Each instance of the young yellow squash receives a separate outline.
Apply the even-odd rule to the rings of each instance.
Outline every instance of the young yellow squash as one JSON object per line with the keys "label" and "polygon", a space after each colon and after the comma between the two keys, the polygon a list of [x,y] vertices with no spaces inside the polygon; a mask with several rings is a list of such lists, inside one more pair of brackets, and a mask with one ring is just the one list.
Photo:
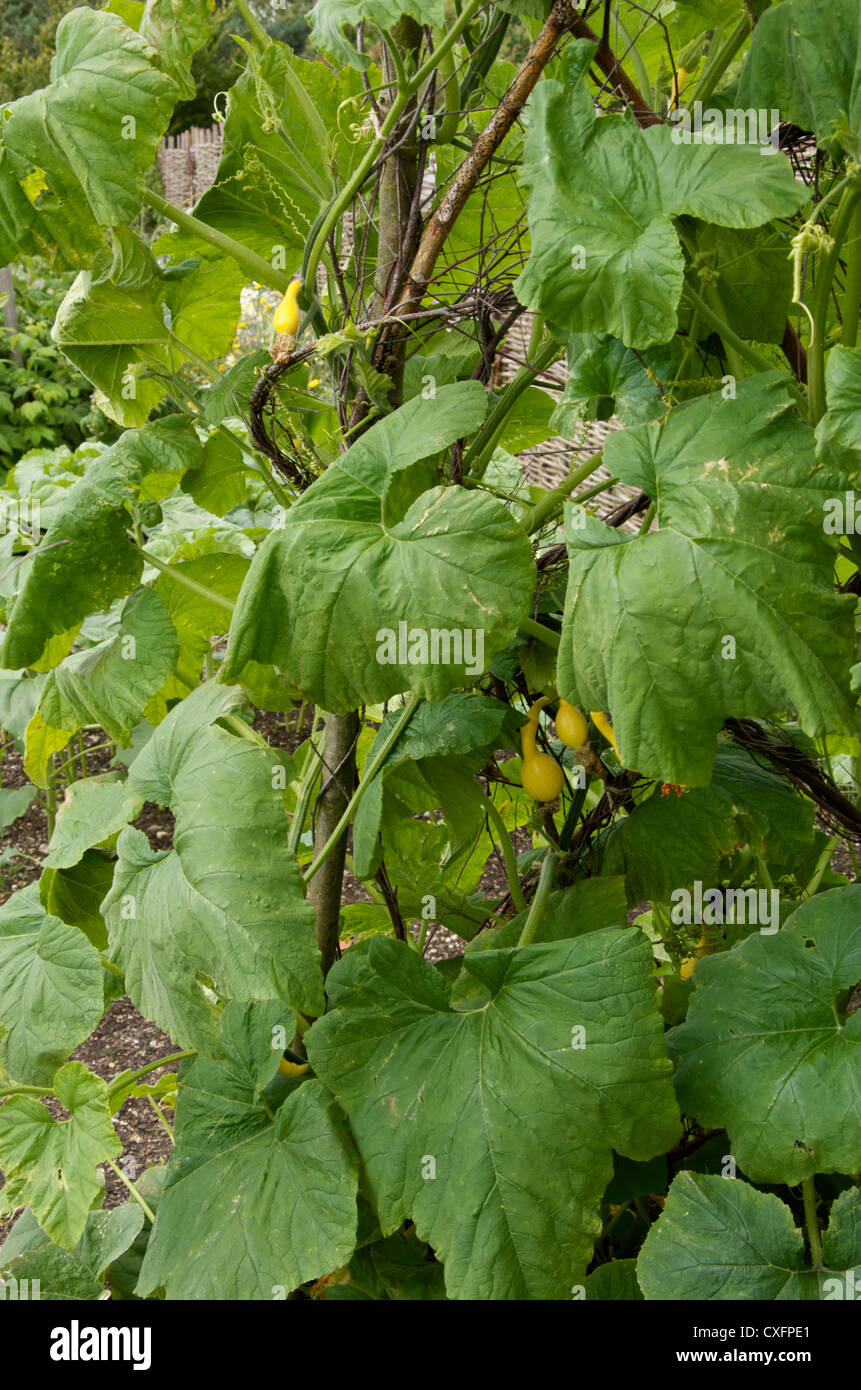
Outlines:
{"label": "young yellow squash", "polygon": [[585,746],[588,740],[588,729],[586,721],[581,711],[563,699],[560,703],[555,719],[556,731],[561,742],[568,747],[576,749]]}
{"label": "young yellow squash", "polygon": [[529,712],[528,721],[521,729],[522,762],[521,767],[521,778],[524,789],[538,802],[548,802],[554,800],[560,793],[564,784],[564,775],[561,767],[553,758],[537,749],[536,740],[538,725],[538,711],[547,701],[543,699],[534,703]]}
{"label": "young yellow squash", "polygon": [[301,287],[301,281],[295,278],[289,286],[281,302],[275,312],[273,324],[276,335],[295,335],[300,323],[301,313],[297,300]]}

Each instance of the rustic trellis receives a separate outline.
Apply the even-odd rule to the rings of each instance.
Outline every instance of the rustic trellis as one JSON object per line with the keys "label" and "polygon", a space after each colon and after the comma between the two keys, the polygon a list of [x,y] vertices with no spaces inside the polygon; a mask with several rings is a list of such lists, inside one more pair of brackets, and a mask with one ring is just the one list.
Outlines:
{"label": "rustic trellis", "polygon": [[164,137],[159,148],[158,161],[165,198],[174,205],[186,209],[192,207],[215,181],[222,145],[222,130],[219,124],[208,128],[192,127],[178,135]]}

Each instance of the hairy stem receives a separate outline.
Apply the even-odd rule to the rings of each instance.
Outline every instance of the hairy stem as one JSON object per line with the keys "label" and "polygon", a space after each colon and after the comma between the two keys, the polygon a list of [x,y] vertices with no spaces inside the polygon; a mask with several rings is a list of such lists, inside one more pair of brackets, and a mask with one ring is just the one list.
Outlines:
{"label": "hairy stem", "polygon": [[579,484],[596,471],[602,464],[603,456],[601,450],[578,465],[573,467],[558,486],[551,490],[537,503],[530,516],[525,519],[524,528],[531,533],[539,529],[545,522],[559,514],[562,510],[564,503]]}
{"label": "hairy stem", "polygon": [[139,1205],[150,1222],[155,1223],[155,1214],[135,1186],[118,1165],[110,1159],[106,1159],[106,1164],[127,1189],[132,1197]]}
{"label": "hairy stem", "polygon": [[825,412],[825,356],[828,313],[834,276],[839,263],[840,252],[849,229],[861,194],[861,182],[854,178],[845,189],[829,230],[832,241],[831,249],[820,263],[811,305],[812,317],[811,341],[808,348],[809,423],[816,426]]}
{"label": "hairy stem", "polygon": [[527,906],[520,884],[515,855],[509,834],[499,812],[488,796],[484,801],[484,806],[489,818],[493,823],[499,837],[511,899],[518,911],[525,911]]}
{"label": "hairy stem", "polygon": [[846,278],[841,307],[842,318],[841,345],[851,347],[856,346],[859,322],[859,308],[861,308],[861,203],[856,203],[849,226],[845,256],[847,265]]}
{"label": "hairy stem", "polygon": [[[421,701],[421,696],[412,693],[403,707],[391,731],[378,751],[366,766],[359,786],[353,794],[340,817],[305,875],[305,882],[312,880],[329,858],[347,829],[356,809],[379,770]],[[339,716],[345,719],[350,716]]]}
{"label": "hairy stem", "polygon": [[530,618],[523,618],[519,625],[521,630],[546,645],[556,649],[560,646],[561,638],[559,633]]}
{"label": "hairy stem", "polygon": [[558,855],[549,849],[543,862],[536,892],[531,904],[528,915],[518,942],[518,947],[531,944],[544,915],[556,874],[558,863]]}
{"label": "hairy stem", "polygon": [[151,189],[143,189],[142,200],[164,217],[194,236],[220,250],[233,259],[253,280],[285,292],[293,278],[287,273],[276,269],[262,257],[231,237],[215,229],[193,215],[171,204]]}
{"label": "hairy stem", "polygon": [[802,1181],[802,1187],[805,1225],[808,1239],[811,1262],[815,1271],[824,1268],[821,1240],[817,1216],[817,1200],[814,1177],[810,1177]]}

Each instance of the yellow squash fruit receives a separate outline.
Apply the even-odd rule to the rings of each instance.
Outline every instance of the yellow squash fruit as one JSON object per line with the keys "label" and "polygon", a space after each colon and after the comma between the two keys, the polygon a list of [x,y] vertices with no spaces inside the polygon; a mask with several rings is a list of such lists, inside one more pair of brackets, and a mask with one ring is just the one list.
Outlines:
{"label": "yellow squash fruit", "polygon": [[704,932],[703,932],[695,949],[695,954],[684,959],[680,968],[680,976],[682,980],[690,980],[693,975],[694,969],[699,959],[712,953],[712,946]]}
{"label": "yellow squash fruit", "polygon": [[301,280],[295,279],[290,284],[281,302],[275,312],[273,323],[274,330],[277,335],[295,335],[300,323],[301,313],[297,301],[301,286]]}
{"label": "yellow squash fruit", "polygon": [[595,726],[610,742],[620,762],[622,761],[616,741],[613,728],[603,711],[590,711],[590,717]]}
{"label": "yellow squash fruit", "polygon": [[521,778],[524,789],[538,802],[548,802],[554,800],[560,793],[564,784],[563,770],[553,758],[537,749],[536,738],[538,723],[538,711],[547,700],[539,700],[530,708],[527,724],[521,727],[521,741],[522,753]]}
{"label": "yellow squash fruit", "polygon": [[309,1063],[300,1064],[294,1063],[283,1056],[279,1062],[279,1072],[286,1077],[293,1078],[303,1075],[309,1068]]}
{"label": "yellow squash fruit", "polygon": [[560,700],[558,711],[555,718],[556,732],[562,743],[571,748],[582,748],[588,741],[588,730],[586,721],[581,711],[564,700]]}

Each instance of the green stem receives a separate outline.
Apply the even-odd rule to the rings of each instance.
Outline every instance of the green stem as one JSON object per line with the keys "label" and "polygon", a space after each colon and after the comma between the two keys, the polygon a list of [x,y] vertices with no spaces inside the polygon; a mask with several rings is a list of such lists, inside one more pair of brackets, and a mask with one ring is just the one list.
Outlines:
{"label": "green stem", "polygon": [[546,493],[523,523],[526,530],[531,533],[539,529],[546,521],[555,516],[562,510],[564,503],[579,484],[596,471],[603,463],[603,454],[599,451],[578,465],[573,467],[559,485]]}
{"label": "green stem", "polygon": [[312,731],[308,753],[300,784],[300,789],[288,837],[288,847],[294,854],[298,853],[305,819],[311,799],[322,769],[322,760],[313,741],[315,731]]}
{"label": "green stem", "polygon": [[543,862],[536,892],[529,909],[527,919],[518,942],[518,947],[531,944],[544,914],[555,877],[558,863],[558,855],[549,849]]}
{"label": "green stem", "polygon": [[232,601],[194,580],[177,567],[169,565],[154,556],[142,547],[138,547],[145,561],[154,568],[205,599],[223,608],[232,614],[235,606]]}
{"label": "green stem", "polygon": [[56,790],[56,772],[55,759],[53,755],[47,760],[46,773],[46,786],[45,811],[47,828],[47,838],[50,843],[55,828],[57,803]]}
{"label": "green stem", "polygon": [[165,1129],[172,1143],[175,1143],[175,1135],[173,1130],[155,1099],[151,1095],[147,1097],[158,1119]]}
{"label": "green stem", "polygon": [[140,1206],[151,1223],[155,1223],[155,1214],[135,1186],[125,1174],[119,1166],[110,1159],[106,1159],[106,1164],[113,1171],[115,1175],[125,1186],[133,1198]]}
{"label": "green stem", "polygon": [[752,23],[750,17],[746,15],[739,22],[737,26],[726,38],[707,58],[695,90],[694,99],[704,102],[714,91],[720,79],[752,30]]}
{"label": "green stem", "polygon": [[859,322],[859,308],[861,308],[861,203],[855,205],[848,232],[845,257],[847,265],[846,278],[841,307],[842,318],[841,345],[849,347],[856,347]]}
{"label": "green stem", "polygon": [[[467,112],[469,104],[469,99],[478,82],[483,81],[495,61],[508,29],[512,16],[508,13],[500,15],[499,11],[494,8],[489,19],[488,36],[471,55],[469,67],[460,87],[459,104],[461,111]],[[495,32],[490,33],[490,25],[495,25]]]}
{"label": "green stem", "polygon": [[823,876],[830,863],[833,854],[837,845],[841,843],[842,837],[838,834],[829,839],[818,860],[813,874],[803,890],[803,895],[810,898],[817,892]]}
{"label": "green stem", "polygon": [[769,892],[773,891],[773,882],[764,856],[759,854],[754,855],[757,868],[758,876],[762,883]]}
{"label": "green stem", "polygon": [[[441,88],[443,114],[441,119],[437,119],[434,138],[436,144],[446,145],[456,135],[461,115],[460,90],[459,81],[456,75],[453,50],[449,49],[439,62],[438,77],[438,94]],[[444,35],[444,31],[433,29],[434,44],[438,43]],[[436,107],[440,105],[439,94],[436,101]]]}
{"label": "green stem", "polygon": [[113,1085],[108,1087],[108,1099],[109,1103],[115,1093],[136,1082],[153,1071],[197,1056],[197,1052],[193,1050],[183,1050],[159,1059],[152,1060],[129,1075],[124,1075],[118,1078]]}
{"label": "green stem", "polygon": [[237,715],[228,713],[220,716],[220,721],[239,736],[254,743],[268,752],[271,752],[270,746],[262,735]]}
{"label": "green stem", "polygon": [[406,91],[409,85],[403,59],[397,43],[392,40],[386,30],[380,28],[380,34],[395,73],[396,88],[398,92]]}
{"label": "green stem", "polygon": [[54,1094],[53,1088],[13,1083],[7,1086],[0,1085],[0,1097],[8,1097],[18,1095],[48,1096]]}
{"label": "green stem", "polygon": [[809,423],[815,426],[825,413],[825,356],[828,313],[834,276],[839,263],[839,256],[861,194],[861,183],[856,177],[845,189],[829,230],[833,247],[820,263],[813,295],[811,309],[812,318],[811,339],[808,350]]}
{"label": "green stem", "polygon": [[524,363],[501,394],[463,458],[463,470],[479,477],[483,475],[497,442],[497,438],[507,417],[520,395],[534,380],[562,351],[561,346],[549,337],[538,350],[530,363]]}
{"label": "green stem", "polygon": [[824,1268],[821,1240],[816,1211],[817,1201],[814,1176],[802,1180],[805,1226],[807,1232],[811,1262],[815,1270],[820,1270]]}
{"label": "green stem", "polygon": [[258,45],[265,50],[273,41],[269,35],[263,30],[262,26],[250,7],[246,0],[234,0],[236,8],[248,27]]}
{"label": "green stem", "polygon": [[[734,349],[741,358],[760,371],[770,371],[774,369],[772,363],[733,331],[728,324],[715,313],[701,296],[686,283],[685,293],[702,320],[718,333],[725,345]],[[808,403],[803,394],[794,383],[789,383],[786,389],[806,412]]]}
{"label": "green stem", "polygon": [[377,773],[421,702],[422,697],[413,691],[403,707],[392,729],[377,752],[366,765],[362,779],[330,836],[305,874],[305,883],[309,882],[316,874],[333,851],[347,829],[359,804]]}
{"label": "green stem", "polygon": [[183,354],[186,358],[196,366],[207,379],[213,382],[220,380],[220,374],[213,368],[212,363],[205,359],[175,334],[171,332],[170,339],[170,344]]}
{"label": "green stem", "polygon": [[416,947],[418,954],[423,955],[424,951],[428,925],[428,918],[422,918],[419,935]]}
{"label": "green stem", "polygon": [[519,625],[521,630],[545,644],[555,649],[559,648],[561,641],[560,634],[530,618],[523,618]]}
{"label": "green stem", "polygon": [[151,189],[144,189],[142,196],[145,203],[190,234],[211,245],[228,255],[255,281],[266,285],[285,293],[293,277],[285,272],[276,269],[262,257],[234,239],[210,226],[191,214],[171,204]]}
{"label": "green stem", "polygon": [[427,62],[399,89],[379,129],[379,133],[351,177],[320,220],[312,242],[307,251],[303,269],[304,297],[310,302],[315,296],[317,267],[332,230],[338,223],[373,168],[379,155],[396,126],[406,105],[432,74],[444,56],[452,47],[484,0],[470,0],[458,18]]}
{"label": "green stem", "polygon": [[105,969],[121,978],[124,978],[124,971],[110,960],[103,951],[100,955],[100,961],[104,969]]}
{"label": "green stem", "polygon": [[656,512],[656,505],[654,501],[650,501],[641,523],[639,534],[643,535],[649,531]]}
{"label": "green stem", "polygon": [[493,822],[499,837],[511,898],[518,912],[526,911],[527,905],[520,883],[514,851],[509,834],[498,810],[490,798],[486,797],[482,800],[489,819]]}

